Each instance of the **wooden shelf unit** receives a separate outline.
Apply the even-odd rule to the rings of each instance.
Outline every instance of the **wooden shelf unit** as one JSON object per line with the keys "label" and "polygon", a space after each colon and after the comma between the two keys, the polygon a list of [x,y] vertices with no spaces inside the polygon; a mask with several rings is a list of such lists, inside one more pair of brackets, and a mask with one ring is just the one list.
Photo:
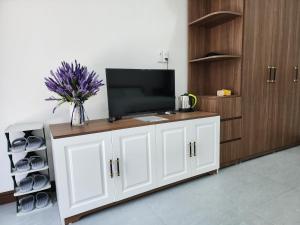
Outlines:
{"label": "wooden shelf unit", "polygon": [[238,17],[242,16],[242,14],[238,12],[228,11],[216,11],[218,12],[213,12],[206,15],[189,23],[190,26],[194,26],[195,25],[199,26],[210,27],[217,26],[230,21]]}
{"label": "wooden shelf unit", "polygon": [[[221,165],[226,166],[229,162],[234,163],[239,157],[238,147],[241,142],[241,120],[242,116],[241,109],[241,86],[242,60],[243,50],[242,46],[243,40],[243,20],[244,0],[189,0],[188,30],[189,36],[189,71],[188,86],[189,92],[197,95],[199,99],[197,107],[200,110],[221,114]],[[223,97],[216,96],[217,91],[222,89],[229,89],[233,91],[233,96]],[[207,57],[202,57],[212,52],[220,53],[225,55],[218,55]]]}

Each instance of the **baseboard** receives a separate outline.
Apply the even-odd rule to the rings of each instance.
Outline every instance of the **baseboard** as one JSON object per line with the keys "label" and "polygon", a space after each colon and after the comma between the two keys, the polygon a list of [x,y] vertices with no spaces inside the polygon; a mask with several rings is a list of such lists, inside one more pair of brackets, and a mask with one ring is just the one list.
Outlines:
{"label": "baseboard", "polygon": [[249,156],[234,160],[229,162],[223,163],[220,165],[220,169],[224,169],[224,168],[228,167],[241,163],[252,160],[258,158],[268,155],[278,152],[282,151],[287,150],[294,147],[300,146],[300,143],[295,143],[295,144],[284,146],[283,146],[279,148],[270,150],[260,153],[254,154]]}
{"label": "baseboard", "polygon": [[[0,193],[0,205],[1,205],[14,202],[16,201],[16,198],[14,196],[14,191],[10,191],[6,192]],[[51,181],[51,187],[50,191],[53,192],[57,191],[56,190],[55,182],[53,181]]]}
{"label": "baseboard", "polygon": [[291,148],[296,147],[300,145],[300,143],[296,143],[294,144],[289,145],[285,146],[284,146],[274,149],[270,150],[260,153],[255,154],[250,156],[245,157],[241,159],[240,158],[240,162],[244,162],[258,158],[268,155],[282,151],[287,150]]}
{"label": "baseboard", "polygon": [[10,203],[15,201],[15,198],[13,194],[14,194],[14,191],[10,191],[6,192],[0,193],[0,205]]}

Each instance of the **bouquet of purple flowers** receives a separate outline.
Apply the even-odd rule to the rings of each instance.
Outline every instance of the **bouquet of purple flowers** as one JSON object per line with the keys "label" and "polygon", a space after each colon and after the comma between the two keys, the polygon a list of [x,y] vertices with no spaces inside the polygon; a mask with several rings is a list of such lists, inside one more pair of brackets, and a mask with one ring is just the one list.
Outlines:
{"label": "bouquet of purple flowers", "polygon": [[85,114],[83,106],[83,103],[87,100],[92,96],[96,95],[100,88],[100,87],[104,85],[102,80],[99,79],[97,74],[93,71],[89,72],[86,66],[81,66],[75,59],[75,64],[71,63],[62,62],[60,67],[55,71],[57,72],[50,71],[51,76],[45,79],[45,84],[49,90],[57,94],[59,97],[51,97],[45,100],[52,101],[57,101],[58,103],[56,107],[54,107],[53,112],[61,105],[66,102],[73,103],[74,105],[72,116],[73,120],[73,115],[78,107],[80,115],[80,122],[84,122],[85,118]]}

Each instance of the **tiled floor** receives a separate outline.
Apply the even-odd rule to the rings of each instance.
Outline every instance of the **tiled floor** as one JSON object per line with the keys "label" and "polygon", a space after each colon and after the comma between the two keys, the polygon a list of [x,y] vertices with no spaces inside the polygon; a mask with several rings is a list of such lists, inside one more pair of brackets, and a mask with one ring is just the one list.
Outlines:
{"label": "tiled floor", "polygon": [[[218,175],[213,176],[209,176],[168,189],[131,202],[87,216],[79,221],[76,225],[300,225],[300,147],[299,147],[252,160],[220,171]],[[0,225],[60,225],[57,206],[34,216],[15,217],[15,204],[0,206]]]}

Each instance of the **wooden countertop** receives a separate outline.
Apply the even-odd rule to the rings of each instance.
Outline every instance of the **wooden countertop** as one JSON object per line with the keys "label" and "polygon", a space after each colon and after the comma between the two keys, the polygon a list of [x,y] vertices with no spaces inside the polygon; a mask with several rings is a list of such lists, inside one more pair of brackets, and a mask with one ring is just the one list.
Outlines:
{"label": "wooden countertop", "polygon": [[97,120],[93,120],[89,121],[86,125],[79,127],[72,127],[70,123],[54,124],[50,125],[51,132],[54,139],[57,139],[69,137],[89,134],[122,129],[137,127],[157,124],[187,120],[193,119],[211,117],[219,115],[215,113],[197,111],[197,112],[182,113],[178,113],[170,115],[158,115],[161,117],[169,119],[167,120],[156,122],[145,122],[132,118],[119,120],[112,123],[109,122],[105,119]]}

